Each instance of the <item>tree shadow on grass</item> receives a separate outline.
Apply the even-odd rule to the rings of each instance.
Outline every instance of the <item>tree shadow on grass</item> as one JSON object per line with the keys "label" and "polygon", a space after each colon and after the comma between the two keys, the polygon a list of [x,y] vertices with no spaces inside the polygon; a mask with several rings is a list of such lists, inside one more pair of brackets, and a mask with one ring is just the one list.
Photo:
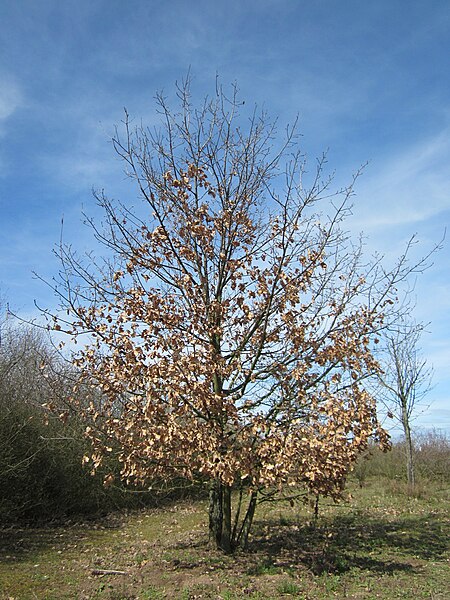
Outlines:
{"label": "tree shadow on grass", "polygon": [[53,551],[63,551],[82,545],[86,539],[92,539],[92,531],[99,532],[109,529],[115,529],[119,526],[119,522],[109,523],[104,520],[102,524],[89,522],[70,524],[65,527],[58,526],[34,527],[16,527],[0,528],[0,563],[13,563],[30,560],[38,557],[42,552]]}
{"label": "tree shadow on grass", "polygon": [[[23,528],[9,528],[0,530],[0,563],[13,563],[18,561],[30,559],[44,551],[51,549],[62,549],[67,541],[67,536],[61,535],[57,530],[49,528]],[[74,537],[70,539],[73,541]]]}
{"label": "tree shadow on grass", "polygon": [[350,515],[319,519],[317,526],[305,525],[291,522],[282,525],[272,520],[256,523],[251,552],[265,555],[271,564],[288,569],[303,566],[315,574],[330,573],[343,573],[354,568],[367,570],[380,574],[387,574],[401,571],[414,572],[421,569],[413,564],[418,560],[442,560],[449,549],[449,538],[448,525],[442,517],[436,516],[410,517],[391,520],[375,519],[364,513],[355,513]]}

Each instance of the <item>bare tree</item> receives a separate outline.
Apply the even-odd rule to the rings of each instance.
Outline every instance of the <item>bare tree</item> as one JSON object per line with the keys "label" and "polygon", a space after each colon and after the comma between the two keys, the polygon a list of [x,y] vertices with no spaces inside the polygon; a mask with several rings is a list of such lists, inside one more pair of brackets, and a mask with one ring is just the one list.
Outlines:
{"label": "bare tree", "polygon": [[414,448],[411,427],[411,422],[414,416],[423,405],[423,400],[430,391],[433,373],[433,369],[427,366],[427,360],[422,356],[419,346],[420,338],[425,326],[403,318],[394,330],[386,330],[384,334],[385,345],[384,357],[380,359],[383,370],[378,373],[378,380],[380,384],[378,396],[380,400],[389,411],[389,415],[400,423],[404,432],[406,448],[406,468],[408,485],[411,491],[415,484],[414,459]]}
{"label": "bare tree", "polygon": [[[379,261],[365,261],[360,240],[354,243],[341,227],[349,211],[353,185],[335,193],[330,190],[331,180],[324,175],[325,159],[319,160],[313,173],[307,174],[294,127],[288,128],[280,150],[274,150],[275,126],[256,110],[244,121],[239,112],[242,107],[234,87],[229,98],[220,88],[198,108],[193,107],[188,82],[177,88],[181,108],[173,113],[163,95],[156,96],[163,127],[156,131],[132,125],[126,113],[122,134],[115,135],[114,146],[143,203],[136,206],[111,200],[102,192],[94,194],[105,216],[102,225],[87,217],[96,238],[108,251],[105,259],[79,255],[68,245],[58,247],[62,268],[54,286],[66,315],[48,313],[54,329],[65,331],[75,341],[87,343],[73,357],[84,381],[102,392],[101,400],[79,410],[89,422],[86,431],[94,450],[85,459],[95,472],[106,454],[117,451],[124,480],[150,485],[153,479],[179,476],[208,482],[210,489],[210,533],[216,544],[226,552],[246,545],[258,499],[276,490],[286,489],[339,497],[350,468],[373,435],[386,447],[388,437],[377,421],[375,401],[361,383],[378,368],[371,349],[372,338],[392,319],[396,284],[424,264],[408,265],[405,253],[391,271],[385,271]],[[231,504],[233,487],[239,490],[235,512]]]}

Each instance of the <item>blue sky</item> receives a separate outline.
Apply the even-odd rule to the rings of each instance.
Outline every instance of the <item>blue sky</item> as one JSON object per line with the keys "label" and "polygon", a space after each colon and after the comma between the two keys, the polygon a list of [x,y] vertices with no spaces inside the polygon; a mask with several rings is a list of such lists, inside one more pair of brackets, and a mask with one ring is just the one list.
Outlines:
{"label": "blue sky", "polygon": [[[212,91],[217,71],[224,83],[237,81],[243,98],[266,108],[282,124],[290,122],[299,114],[303,148],[312,162],[327,148],[330,168],[336,171],[336,184],[345,183],[362,163],[370,162],[357,186],[351,229],[368,235],[368,249],[385,253],[387,262],[400,253],[408,238],[416,233],[420,242],[414,250],[418,256],[440,240],[450,220],[450,5],[449,0],[380,0],[371,3],[358,0],[174,0],[170,2],[150,0],[0,0],[0,292],[20,315],[33,315],[35,300],[47,307],[55,302],[44,285],[32,277],[33,270],[48,278],[59,268],[52,254],[64,214],[65,237],[81,248],[89,247],[89,234],[81,226],[81,209],[92,209],[91,188],[103,188],[112,195],[134,200],[134,190],[127,185],[109,139],[125,105],[132,116],[148,124],[157,123],[153,96],[161,88],[171,97],[175,83],[191,68],[194,90],[199,98]],[[432,406],[418,418],[417,425],[450,430],[450,253],[448,238],[433,265],[416,283],[416,318],[432,322],[423,338],[423,352],[435,369],[435,386],[429,397]]]}

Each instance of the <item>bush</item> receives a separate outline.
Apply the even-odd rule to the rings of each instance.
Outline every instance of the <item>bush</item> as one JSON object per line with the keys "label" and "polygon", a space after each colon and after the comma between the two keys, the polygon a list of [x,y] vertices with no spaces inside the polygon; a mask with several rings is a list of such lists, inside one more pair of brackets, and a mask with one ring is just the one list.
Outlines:
{"label": "bush", "polygon": [[[414,441],[414,456],[416,481],[419,486],[427,481],[431,480],[441,485],[450,484],[450,440],[445,434],[434,430],[429,432],[416,434]],[[391,451],[383,452],[373,445],[359,460],[356,465],[353,473],[358,482],[363,486],[365,479],[372,477],[380,477],[399,482],[406,482],[406,447],[404,441],[399,440],[393,444]]]}
{"label": "bush", "polygon": [[[69,393],[74,374],[56,354],[46,339],[35,329],[5,323],[0,329],[1,336],[0,353],[0,522],[47,520],[77,514],[89,514],[126,505],[136,505],[139,498],[125,494],[123,490],[115,488],[107,490],[103,487],[102,472],[92,478],[82,464],[82,457],[87,449],[87,441],[83,438],[83,427],[74,416],[67,427],[41,406],[51,400],[62,406]],[[113,461],[108,467],[112,470],[119,468]]]}

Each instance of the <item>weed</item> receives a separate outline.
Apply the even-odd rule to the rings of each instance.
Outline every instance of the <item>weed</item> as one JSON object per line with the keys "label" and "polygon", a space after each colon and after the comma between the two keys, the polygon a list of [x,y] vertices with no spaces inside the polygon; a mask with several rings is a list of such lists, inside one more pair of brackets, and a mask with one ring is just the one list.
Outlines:
{"label": "weed", "polygon": [[298,595],[300,591],[300,587],[294,582],[290,580],[285,580],[279,584],[277,589],[280,594],[289,595],[294,595],[292,596]]}

